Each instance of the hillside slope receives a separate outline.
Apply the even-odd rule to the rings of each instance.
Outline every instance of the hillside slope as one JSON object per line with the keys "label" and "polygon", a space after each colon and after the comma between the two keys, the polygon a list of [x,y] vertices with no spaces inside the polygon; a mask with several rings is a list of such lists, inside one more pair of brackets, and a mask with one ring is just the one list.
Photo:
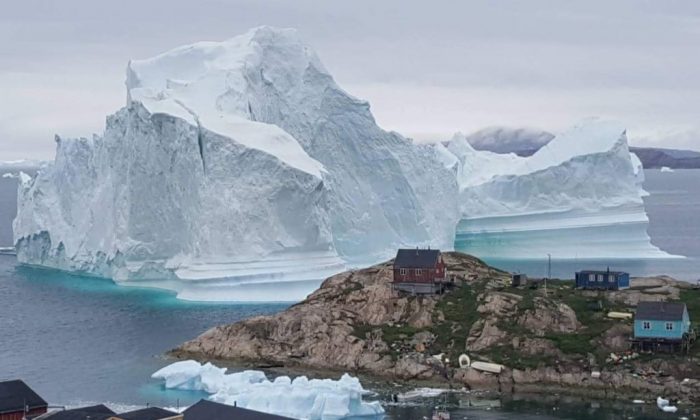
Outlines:
{"label": "hillside slope", "polygon": [[[391,262],[333,276],[304,301],[276,315],[256,317],[229,325],[215,327],[172,351],[175,356],[203,359],[228,359],[240,362],[362,372],[395,380],[421,380],[443,382],[475,389],[496,389],[502,391],[585,388],[591,393],[604,396],[614,388],[619,395],[625,390],[637,395],[667,393],[695,398],[700,382],[680,380],[700,376],[696,358],[642,357],[621,364],[608,361],[610,352],[622,352],[627,349],[631,325],[627,322],[612,320],[588,307],[600,300],[606,310],[629,310],[641,300],[662,300],[682,298],[694,303],[700,295],[688,285],[667,278],[637,279],[633,290],[605,293],[572,290],[570,281],[551,281],[547,288],[510,288],[507,274],[465,254],[445,253],[449,274],[456,277],[456,288],[441,296],[416,297],[391,291]],[[472,359],[502,363],[507,367],[499,376],[458,367],[458,355],[467,353]],[[601,371],[600,378],[592,378],[591,371]]]}

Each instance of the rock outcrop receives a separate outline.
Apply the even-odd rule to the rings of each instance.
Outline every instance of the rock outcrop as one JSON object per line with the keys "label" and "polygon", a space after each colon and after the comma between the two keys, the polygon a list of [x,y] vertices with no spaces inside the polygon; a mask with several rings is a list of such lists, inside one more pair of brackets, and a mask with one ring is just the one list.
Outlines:
{"label": "rock outcrop", "polygon": [[[228,359],[248,364],[350,371],[399,380],[446,382],[471,389],[492,389],[505,392],[584,388],[593,395],[610,396],[613,389],[621,395],[628,391],[651,395],[665,390],[691,399],[699,384],[681,379],[700,376],[697,361],[679,358],[673,365],[637,360],[611,362],[606,359],[610,352],[627,352],[631,327],[628,322],[606,318],[605,311],[596,312],[586,306],[602,300],[620,310],[621,302],[639,301],[638,296],[665,298],[679,295],[690,286],[666,278],[642,279],[631,290],[611,293],[573,290],[570,282],[550,282],[547,290],[526,287],[510,288],[508,274],[490,267],[474,257],[458,253],[445,253],[444,258],[455,286],[443,294],[432,296],[411,296],[391,289],[392,271],[390,262],[333,276],[305,300],[276,315],[256,317],[229,325],[215,327],[173,351],[174,356],[204,359]],[[498,375],[458,366],[459,354],[467,354],[473,359],[503,364],[506,368]]]}

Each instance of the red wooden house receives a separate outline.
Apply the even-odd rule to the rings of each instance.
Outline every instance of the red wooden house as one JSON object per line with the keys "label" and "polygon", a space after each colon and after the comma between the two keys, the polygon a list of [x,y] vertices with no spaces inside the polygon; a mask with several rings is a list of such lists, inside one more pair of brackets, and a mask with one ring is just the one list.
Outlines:
{"label": "red wooden house", "polygon": [[444,261],[439,250],[431,249],[399,249],[394,260],[393,269],[393,281],[392,286],[396,289],[417,294],[432,294],[441,292],[447,282],[446,269]]}
{"label": "red wooden house", "polygon": [[21,420],[27,417],[33,417],[47,412],[48,404],[28,386],[22,380],[12,380],[8,381],[0,382],[0,420]]}

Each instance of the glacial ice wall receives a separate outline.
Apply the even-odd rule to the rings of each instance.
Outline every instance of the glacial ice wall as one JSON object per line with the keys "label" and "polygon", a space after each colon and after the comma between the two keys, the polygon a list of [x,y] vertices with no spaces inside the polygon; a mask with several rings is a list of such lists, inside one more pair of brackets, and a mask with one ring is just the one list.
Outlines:
{"label": "glacial ice wall", "polygon": [[366,102],[357,100],[338,87],[312,51],[302,43],[295,31],[261,27],[225,42],[206,42],[180,47],[150,59],[129,62],[127,70],[127,105],[107,120],[104,134],[90,139],[57,139],[56,160],[20,186],[18,212],[13,227],[19,262],[111,278],[121,283],[174,289],[180,298],[198,300],[300,300],[325,278],[345,268],[345,260],[375,261],[389,256],[397,246],[433,245],[451,249],[457,215],[456,182],[430,146],[417,146],[400,135],[383,131],[376,125]]}
{"label": "glacial ice wall", "polygon": [[350,96],[338,86],[312,50],[302,42],[294,30],[260,27],[227,41],[198,43],[174,49],[149,59],[131,61],[127,68],[127,105],[107,119],[104,134],[88,139],[58,138],[55,162],[44,165],[35,177],[22,176],[18,196],[18,214],[13,225],[18,258],[22,263],[111,278],[122,284],[169,288],[184,300],[299,301],[327,277],[344,269],[347,264],[369,263],[388,258],[398,246],[429,246],[464,250],[482,257],[539,258],[547,252],[557,257],[661,257],[668,256],[651,245],[646,233],[641,164],[629,151],[624,128],[615,122],[590,120],[558,136],[529,158],[475,150],[461,134],[446,144],[418,145],[396,133],[383,131],[375,122],[367,103]]}
{"label": "glacial ice wall", "polygon": [[642,189],[643,173],[639,158],[629,152],[625,128],[615,121],[589,119],[556,137],[531,157],[475,151],[462,136],[456,135],[446,148],[457,158],[458,165],[454,166],[460,186],[461,219],[457,227],[455,249],[472,252],[482,257],[503,258],[541,258],[549,253],[556,258],[662,258],[670,256],[652,245],[646,231],[648,222],[642,198],[647,193]]}

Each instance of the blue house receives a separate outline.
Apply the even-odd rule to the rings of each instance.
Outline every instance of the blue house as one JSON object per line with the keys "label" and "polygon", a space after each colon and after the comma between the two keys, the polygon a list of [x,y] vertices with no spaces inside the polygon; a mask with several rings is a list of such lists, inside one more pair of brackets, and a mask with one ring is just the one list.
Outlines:
{"label": "blue house", "polygon": [[676,351],[689,348],[695,338],[695,334],[692,329],[688,311],[684,302],[640,302],[637,307],[634,320],[634,333],[633,346],[641,350],[649,350],[653,351],[662,350]]}
{"label": "blue house", "polygon": [[630,284],[630,280],[629,273],[616,271],[612,271],[608,270],[604,271],[585,270],[585,271],[576,272],[576,287],[582,289],[615,290],[619,290],[629,288]]}

